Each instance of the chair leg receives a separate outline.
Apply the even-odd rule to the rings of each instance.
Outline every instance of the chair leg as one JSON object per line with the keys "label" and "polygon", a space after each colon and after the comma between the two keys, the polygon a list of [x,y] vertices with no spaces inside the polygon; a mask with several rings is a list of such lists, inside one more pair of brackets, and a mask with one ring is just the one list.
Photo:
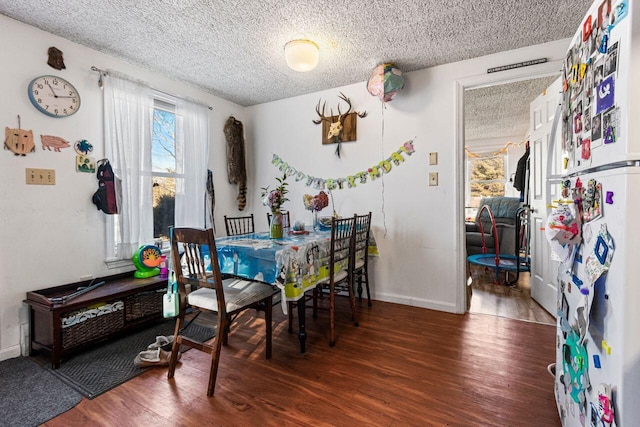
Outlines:
{"label": "chair leg", "polygon": [[181,311],[176,320],[176,324],[174,332],[174,337],[169,364],[168,373],[168,379],[172,379],[174,376],[176,366],[178,358],[178,353],[180,346],[181,339],[180,335],[179,335],[184,323],[184,310]]}
{"label": "chair leg", "polygon": [[266,303],[265,312],[266,334],[266,359],[270,359],[272,355],[272,297],[270,297],[264,302]]}
{"label": "chair leg", "polygon": [[[211,362],[210,373],[207,391],[207,396],[209,397],[213,396],[217,377],[217,372],[218,368],[221,349],[223,343],[221,342],[223,341],[219,335],[214,338],[214,346],[211,352]],[[228,326],[228,318],[225,316],[218,316],[217,331],[223,331],[227,330]]]}
{"label": "chair leg", "polygon": [[222,340],[222,344],[223,346],[227,346],[228,344],[228,337],[230,330],[230,326],[231,322],[229,317],[227,317],[225,324],[225,328],[223,329]]}
{"label": "chair leg", "polygon": [[352,281],[349,285],[349,296],[352,315],[352,319],[354,323],[354,326],[358,327],[359,325],[357,314],[356,301],[354,286],[355,285]]}
{"label": "chair leg", "polygon": [[371,307],[372,305],[370,294],[369,282],[368,277],[368,270],[365,268],[363,271],[364,280],[366,287],[366,291],[368,303],[368,306]]}
{"label": "chair leg", "polygon": [[292,301],[288,301],[287,303],[288,311],[288,331],[289,333],[293,333],[293,309],[294,305]]}
{"label": "chair leg", "polygon": [[332,282],[330,285],[329,299],[330,299],[329,309],[330,313],[330,345],[332,348],[335,344],[335,319],[334,321],[335,313],[335,290]]}
{"label": "chair leg", "polygon": [[357,285],[358,301],[362,301],[362,295],[363,291],[362,282],[362,274],[363,273],[359,272],[357,274]]}
{"label": "chair leg", "polygon": [[318,303],[319,291],[317,287],[316,286],[313,290],[313,312],[312,314],[314,319],[317,318],[318,308]]}

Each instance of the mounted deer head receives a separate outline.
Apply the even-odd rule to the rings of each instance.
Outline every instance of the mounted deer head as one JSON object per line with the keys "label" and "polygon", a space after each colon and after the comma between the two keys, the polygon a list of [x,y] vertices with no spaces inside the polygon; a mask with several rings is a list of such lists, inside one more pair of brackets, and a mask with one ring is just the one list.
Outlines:
{"label": "mounted deer head", "polygon": [[[339,98],[347,103],[349,109],[344,113],[341,112],[340,105],[337,106],[338,115],[334,117],[332,109],[330,111],[330,116],[325,116],[326,104],[326,100],[322,106],[322,111],[320,111],[320,104],[322,100],[320,99],[316,107],[316,112],[321,119],[312,120],[316,125],[326,121],[330,125],[325,139],[330,141],[327,143],[336,142],[342,142],[342,135],[346,118],[351,114],[356,114],[361,118],[366,117],[367,113],[366,111],[361,113],[353,111],[350,99],[341,92]],[[335,142],[330,140],[335,138]]]}

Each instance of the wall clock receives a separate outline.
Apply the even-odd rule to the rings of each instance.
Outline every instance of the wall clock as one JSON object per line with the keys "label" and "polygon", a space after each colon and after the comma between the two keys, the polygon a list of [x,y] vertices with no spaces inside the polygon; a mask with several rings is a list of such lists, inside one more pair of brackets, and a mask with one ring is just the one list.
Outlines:
{"label": "wall clock", "polygon": [[80,97],[78,92],[74,86],[63,78],[50,75],[44,75],[34,79],[29,83],[28,90],[28,95],[30,100],[34,107],[44,114],[56,118],[67,117],[76,113],[80,107]]}

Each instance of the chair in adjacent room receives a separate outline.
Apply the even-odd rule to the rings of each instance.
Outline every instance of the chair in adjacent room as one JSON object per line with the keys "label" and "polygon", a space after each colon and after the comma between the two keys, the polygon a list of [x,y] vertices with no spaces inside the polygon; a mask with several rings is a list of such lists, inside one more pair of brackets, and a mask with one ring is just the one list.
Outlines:
{"label": "chair in adjacent room", "polygon": [[230,217],[224,216],[226,230],[227,236],[232,236],[250,234],[255,232],[254,219],[253,214],[246,216],[234,217]]}
{"label": "chair in adjacent room", "polygon": [[[465,223],[466,229],[466,244],[467,256],[483,253],[482,250],[482,241],[484,241],[487,253],[495,253],[495,247],[491,221],[486,210],[482,211],[481,209],[484,205],[488,206],[493,214],[495,220],[498,237],[500,252],[509,255],[514,255],[516,250],[516,229],[517,213],[521,205],[519,198],[515,197],[492,197],[482,199],[478,208],[478,212],[474,223]],[[482,221],[484,233],[480,233],[479,221]]]}
{"label": "chair in adjacent room", "polygon": [[[181,344],[210,354],[210,370],[207,391],[207,396],[212,396],[214,392],[221,348],[227,342],[230,324],[243,311],[252,308],[265,312],[266,346],[266,358],[271,359],[272,337],[272,297],[278,291],[272,286],[264,283],[238,279],[222,279],[212,229],[174,228],[171,245],[173,263],[179,290],[180,305],[175,327],[174,338],[169,365],[168,378],[173,379],[178,359],[178,352]],[[217,322],[216,335],[212,342],[200,343],[181,334],[202,310],[216,313]],[[185,326],[185,316],[188,306],[195,311],[195,316]],[[210,258],[211,271],[204,265],[206,257]],[[187,293],[188,287],[192,291]]]}
{"label": "chair in adjacent room", "polygon": [[354,245],[354,260],[352,273],[354,282],[357,282],[357,287],[358,297],[361,302],[363,289],[362,285],[364,281],[367,296],[368,306],[372,306],[370,295],[368,268],[368,251],[371,222],[371,212],[365,215],[356,215]]}
{"label": "chair in adjacent room", "polygon": [[[330,251],[329,258],[329,276],[319,283],[313,291],[313,316],[317,317],[318,303],[319,298],[324,296],[324,291],[328,291],[330,324],[330,338],[329,343],[332,348],[335,344],[335,295],[340,292],[348,292],[350,303],[352,318],[355,326],[359,326],[356,308],[353,276],[354,250],[354,244],[356,232],[356,215],[348,218],[332,218]],[[299,303],[304,303],[302,299]]]}
{"label": "chair in adjacent room", "polygon": [[[290,216],[289,211],[285,210],[281,211],[283,218],[283,229],[291,228],[290,227]],[[267,218],[269,227],[271,224],[272,213],[271,212],[267,212]]]}

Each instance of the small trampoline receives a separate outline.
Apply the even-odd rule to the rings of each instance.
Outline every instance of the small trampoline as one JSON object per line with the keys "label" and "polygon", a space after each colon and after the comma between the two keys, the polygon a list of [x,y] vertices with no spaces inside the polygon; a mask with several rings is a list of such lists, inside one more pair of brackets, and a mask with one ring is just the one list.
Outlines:
{"label": "small trampoline", "polygon": [[[522,271],[530,271],[529,260],[526,256],[525,258],[519,256],[520,250],[517,244],[516,251],[517,255],[499,254],[499,245],[497,229],[494,217],[488,205],[483,205],[477,218],[481,217],[482,210],[487,210],[493,229],[493,233],[495,253],[486,253],[487,248],[484,239],[484,233],[482,221],[479,221],[480,232],[482,237],[482,253],[468,256],[467,259],[468,263],[480,266],[486,269],[495,269],[495,283],[500,284],[499,275],[502,270],[507,274],[505,282],[508,286],[514,285],[519,279],[519,273]],[[508,281],[508,272],[515,272],[516,276],[514,280]]]}

